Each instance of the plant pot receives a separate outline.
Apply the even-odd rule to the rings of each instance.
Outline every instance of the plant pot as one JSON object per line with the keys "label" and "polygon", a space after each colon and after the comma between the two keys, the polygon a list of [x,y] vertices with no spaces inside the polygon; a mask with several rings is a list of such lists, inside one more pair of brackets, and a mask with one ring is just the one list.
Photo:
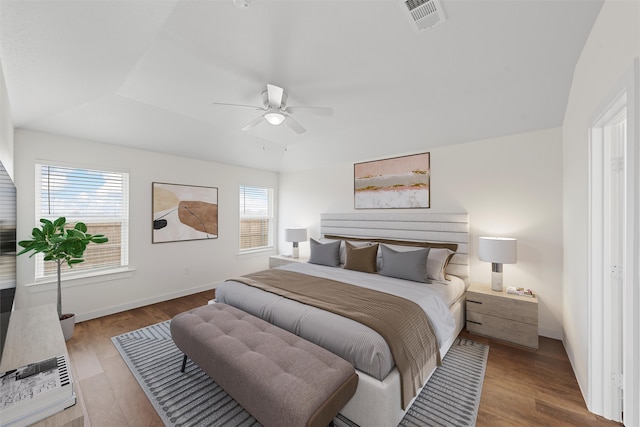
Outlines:
{"label": "plant pot", "polygon": [[75,324],[75,314],[63,314],[60,320],[61,328],[62,326],[63,335],[65,340],[69,340],[73,336]]}

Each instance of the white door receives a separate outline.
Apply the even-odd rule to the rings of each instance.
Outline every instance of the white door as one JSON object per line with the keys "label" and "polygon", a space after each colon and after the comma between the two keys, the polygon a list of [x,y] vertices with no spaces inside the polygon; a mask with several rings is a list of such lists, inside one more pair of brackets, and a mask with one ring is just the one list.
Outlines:
{"label": "white door", "polygon": [[589,391],[586,397],[589,410],[610,419],[623,422],[627,425],[640,425],[640,296],[639,285],[640,236],[639,176],[640,172],[640,117],[639,113],[640,63],[638,58],[629,72],[594,116],[590,127],[589,214],[589,340],[588,371]]}
{"label": "white door", "polygon": [[625,176],[626,152],[626,106],[622,105],[620,111],[611,111],[612,117],[603,124],[603,167],[604,174],[603,196],[604,230],[603,241],[604,245],[603,258],[604,273],[603,277],[604,315],[604,348],[611,350],[604,353],[605,376],[611,379],[605,387],[609,394],[605,401],[605,414],[611,414],[607,417],[622,422],[623,404],[622,377],[623,373],[622,358],[624,347],[622,338],[623,326],[623,306],[622,301],[624,284],[624,249],[626,245],[626,183]]}

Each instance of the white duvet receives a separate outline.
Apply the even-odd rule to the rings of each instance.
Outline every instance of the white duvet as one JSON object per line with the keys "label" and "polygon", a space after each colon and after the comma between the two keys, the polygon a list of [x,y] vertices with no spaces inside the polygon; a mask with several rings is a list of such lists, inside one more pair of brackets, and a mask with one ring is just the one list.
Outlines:
{"label": "white duvet", "polygon": [[[228,281],[216,286],[216,300],[236,307],[324,347],[350,362],[359,370],[381,380],[385,378],[394,366],[393,358],[384,338],[370,328],[350,319],[287,299],[274,294],[233,281]],[[326,278],[392,294],[415,302],[425,311],[431,323],[440,347],[455,331],[455,321],[449,309],[465,290],[464,282],[460,278],[453,277],[445,282],[420,283],[373,274],[307,263],[293,263],[278,268],[285,270]]]}

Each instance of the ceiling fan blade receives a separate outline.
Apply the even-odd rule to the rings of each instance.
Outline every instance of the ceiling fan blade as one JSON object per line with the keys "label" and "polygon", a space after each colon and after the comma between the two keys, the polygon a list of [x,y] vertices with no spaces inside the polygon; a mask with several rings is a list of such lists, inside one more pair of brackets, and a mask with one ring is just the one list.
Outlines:
{"label": "ceiling fan blade", "polygon": [[306,131],[299,123],[289,116],[286,116],[285,120],[285,124],[294,131],[299,134],[303,133]]}
{"label": "ceiling fan blade", "polygon": [[221,103],[217,102],[213,102],[212,105],[232,106],[236,107],[240,107],[251,108],[257,110],[264,110],[264,108],[263,107],[248,105],[241,104]]}
{"label": "ceiling fan blade", "polygon": [[275,85],[267,84],[268,97],[269,103],[273,107],[279,108],[282,104],[282,99],[284,91],[283,89]]}
{"label": "ceiling fan blade", "polygon": [[245,125],[241,130],[244,131],[248,130],[256,126],[264,120],[265,120],[263,116],[258,116],[258,117],[254,119]]}
{"label": "ceiling fan blade", "polygon": [[293,106],[291,107],[287,107],[286,110],[289,113],[296,113],[301,111],[325,116],[332,116],[333,112],[333,109],[329,107],[324,107],[302,106]]}

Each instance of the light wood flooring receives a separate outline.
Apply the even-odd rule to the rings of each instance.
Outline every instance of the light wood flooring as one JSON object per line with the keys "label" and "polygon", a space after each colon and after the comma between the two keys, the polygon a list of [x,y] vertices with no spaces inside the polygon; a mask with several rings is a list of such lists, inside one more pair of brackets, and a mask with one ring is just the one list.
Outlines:
{"label": "light wood flooring", "polygon": [[[602,426],[619,425],[596,416],[588,412],[561,341],[541,337],[538,351],[524,349],[463,332],[462,336],[491,345],[477,421],[477,426]],[[74,380],[80,383],[81,395],[85,405],[85,425],[95,427],[118,426],[163,426],[162,422],[111,341],[111,337],[169,319],[179,313],[205,304],[214,297],[212,290],[76,324],[75,334],[67,343],[74,370]]]}

